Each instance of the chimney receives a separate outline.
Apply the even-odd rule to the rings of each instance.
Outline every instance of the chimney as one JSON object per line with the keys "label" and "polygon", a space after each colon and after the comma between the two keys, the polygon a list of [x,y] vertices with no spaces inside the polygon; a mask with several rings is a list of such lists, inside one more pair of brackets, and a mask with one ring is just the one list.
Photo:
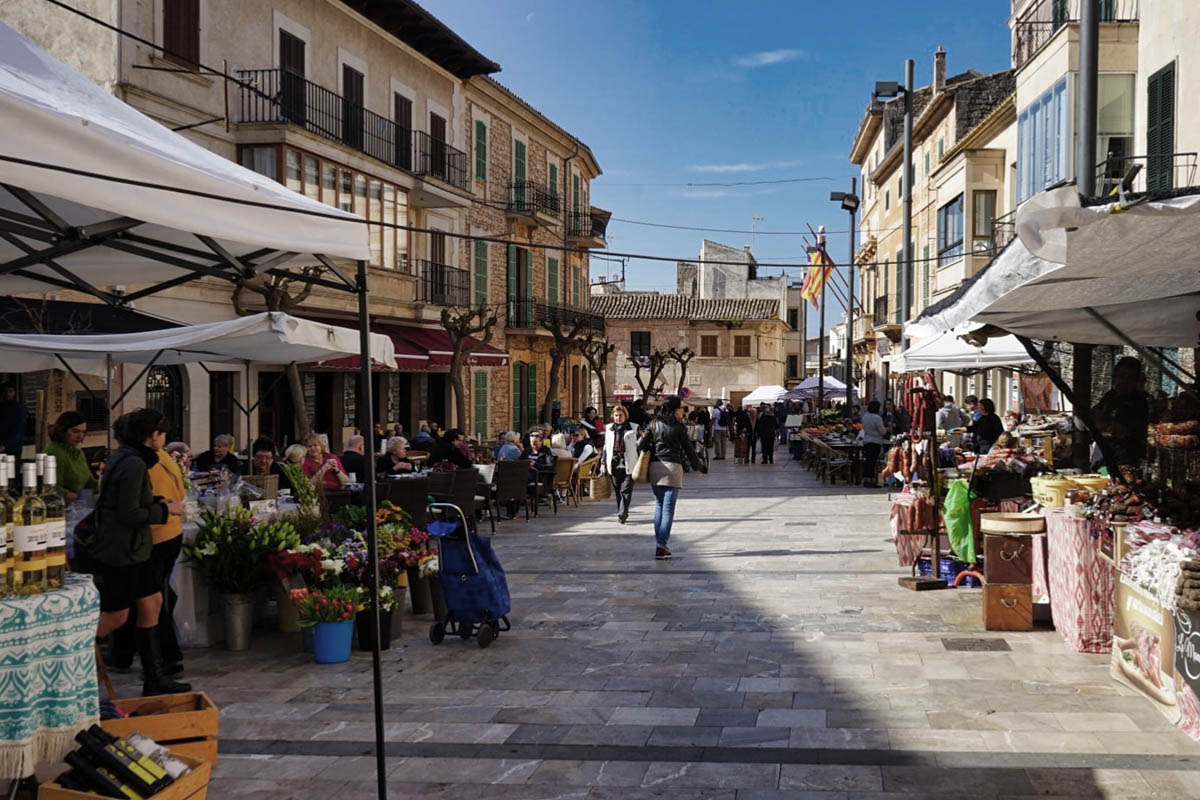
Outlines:
{"label": "chimney", "polygon": [[940,45],[934,55],[934,72],[933,76],[934,92],[934,96],[939,95],[945,90],[946,76],[946,69],[945,52]]}

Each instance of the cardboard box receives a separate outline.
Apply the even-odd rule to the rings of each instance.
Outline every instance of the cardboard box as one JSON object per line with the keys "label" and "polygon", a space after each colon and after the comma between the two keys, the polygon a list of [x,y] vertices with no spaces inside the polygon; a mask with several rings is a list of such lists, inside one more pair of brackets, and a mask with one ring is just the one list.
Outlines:
{"label": "cardboard box", "polygon": [[[206,800],[208,786],[211,775],[212,763],[171,750],[171,754],[178,758],[191,768],[191,772],[183,776],[162,791],[152,795],[153,800]],[[55,781],[50,781],[40,785],[38,789],[38,800],[95,800],[99,795],[74,791],[61,786]]]}
{"label": "cardboard box", "polygon": [[180,694],[116,700],[116,705],[131,716],[126,718],[101,721],[101,727],[114,736],[123,737],[135,731],[139,731],[174,752],[178,751],[194,758],[201,758],[213,765],[217,762],[217,745],[219,721],[219,710],[203,691]]}

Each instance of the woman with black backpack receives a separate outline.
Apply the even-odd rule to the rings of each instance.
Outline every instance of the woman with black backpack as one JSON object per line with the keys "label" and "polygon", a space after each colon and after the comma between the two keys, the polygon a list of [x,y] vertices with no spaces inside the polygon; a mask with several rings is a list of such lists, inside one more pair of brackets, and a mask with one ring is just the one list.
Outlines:
{"label": "woman with black backpack", "polygon": [[162,588],[172,565],[152,557],[153,545],[150,525],[164,525],[170,516],[181,516],[185,508],[180,500],[167,500],[154,496],[147,471],[160,463],[157,450],[162,448],[172,424],[159,412],[152,409],[139,409],[117,418],[112,430],[120,446],[108,460],[90,530],[79,531],[77,552],[84,557],[81,571],[92,573],[100,594],[101,608],[97,636],[102,638],[124,625],[132,608],[137,612],[136,644],[143,669],[143,696],[189,692],[190,685],[172,680],[164,673],[158,627],[163,600]]}
{"label": "woman with black backpack", "polygon": [[698,456],[684,421],[684,411],[679,397],[671,397],[659,405],[656,416],[638,442],[638,450],[650,453],[649,480],[655,496],[654,524],[656,540],[655,558],[659,560],[671,559],[672,555],[667,545],[671,530],[677,497],[683,483],[683,472],[688,468],[706,475],[707,469]]}

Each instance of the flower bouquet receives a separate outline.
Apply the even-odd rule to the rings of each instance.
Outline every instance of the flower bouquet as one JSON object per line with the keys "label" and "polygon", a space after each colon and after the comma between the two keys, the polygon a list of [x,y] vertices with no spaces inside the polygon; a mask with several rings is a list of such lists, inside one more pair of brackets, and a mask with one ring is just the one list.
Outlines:
{"label": "flower bouquet", "polygon": [[313,627],[313,646],[314,660],[318,663],[340,663],[349,660],[355,616],[362,608],[357,590],[351,587],[335,586],[319,590],[297,589],[292,591],[290,596],[297,609],[301,627]]}
{"label": "flower bouquet", "polygon": [[276,528],[256,532],[253,514],[240,507],[235,507],[225,513],[207,510],[202,513],[196,538],[183,545],[183,552],[210,587],[224,596],[225,628],[225,642],[228,650],[249,649],[253,610],[253,593],[264,581],[266,560],[269,554],[286,545],[287,537],[286,529]]}

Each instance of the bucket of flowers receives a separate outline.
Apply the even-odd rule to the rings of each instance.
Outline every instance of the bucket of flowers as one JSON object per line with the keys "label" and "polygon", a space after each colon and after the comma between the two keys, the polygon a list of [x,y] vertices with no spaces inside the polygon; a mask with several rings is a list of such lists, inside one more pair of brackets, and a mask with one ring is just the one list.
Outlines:
{"label": "bucket of flowers", "polygon": [[299,624],[303,627],[313,629],[313,654],[315,663],[341,663],[349,660],[355,617],[362,607],[357,590],[353,587],[337,585],[319,589],[294,589],[290,596],[299,613]]}

